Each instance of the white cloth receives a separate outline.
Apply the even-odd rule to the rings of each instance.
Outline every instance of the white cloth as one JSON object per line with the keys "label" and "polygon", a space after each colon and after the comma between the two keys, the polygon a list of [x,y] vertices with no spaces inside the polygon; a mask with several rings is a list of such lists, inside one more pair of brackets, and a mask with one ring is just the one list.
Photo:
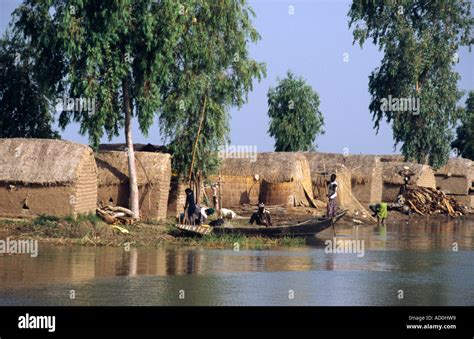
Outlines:
{"label": "white cloth", "polygon": [[234,211],[233,211],[229,209],[223,208],[220,210],[221,216],[222,218],[235,219],[237,215]]}
{"label": "white cloth", "polygon": [[337,181],[333,181],[335,182],[330,182],[328,186],[329,192],[330,193],[332,193],[329,198],[331,199],[335,199],[337,196],[337,191],[338,185]]}
{"label": "white cloth", "polygon": [[206,218],[207,220],[208,216],[206,212],[206,210],[209,208],[205,207],[202,207],[200,210],[201,214],[205,220]]}

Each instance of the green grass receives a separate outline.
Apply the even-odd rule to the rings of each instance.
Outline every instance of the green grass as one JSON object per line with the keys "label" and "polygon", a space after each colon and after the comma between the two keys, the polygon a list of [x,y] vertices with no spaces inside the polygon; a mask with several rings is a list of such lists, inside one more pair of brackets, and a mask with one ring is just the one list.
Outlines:
{"label": "green grass", "polygon": [[228,234],[220,235],[211,234],[201,237],[183,238],[185,243],[188,239],[192,239],[196,245],[207,247],[237,248],[235,247],[242,248],[261,249],[280,246],[287,247],[295,247],[304,246],[306,243],[304,238],[285,237],[279,238],[270,238],[255,236],[248,237],[248,236],[237,234]]}
{"label": "green grass", "polygon": [[63,220],[73,225],[78,225],[85,222],[89,222],[93,225],[97,225],[102,220],[96,214],[92,213],[87,213],[89,214],[79,214],[75,216],[71,215],[64,217]]}
{"label": "green grass", "polygon": [[111,226],[103,222],[100,218],[93,214],[81,214],[76,216],[59,217],[47,215],[41,215],[33,219],[1,219],[0,226],[15,236],[18,235],[35,237],[41,239],[60,239],[60,243],[73,242],[86,245],[102,245],[119,246],[124,242],[134,241],[141,246],[154,246],[166,244],[171,244],[185,246],[199,246],[211,248],[248,249],[263,249],[275,247],[296,247],[305,245],[305,239],[287,237],[279,238],[251,237],[239,234],[232,234],[185,237],[179,230],[174,227],[176,221],[172,218],[163,221],[152,223],[141,223],[131,226],[123,226],[129,229],[130,234],[121,234],[114,231]]}
{"label": "green grass", "polygon": [[56,227],[59,220],[61,220],[57,217],[48,215],[40,215],[34,219],[33,222],[33,226],[38,227]]}

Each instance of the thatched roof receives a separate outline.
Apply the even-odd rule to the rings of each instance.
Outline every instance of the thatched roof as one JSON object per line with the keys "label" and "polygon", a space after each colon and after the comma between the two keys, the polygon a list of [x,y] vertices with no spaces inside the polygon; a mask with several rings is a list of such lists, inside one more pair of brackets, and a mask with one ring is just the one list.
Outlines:
{"label": "thatched roof", "polygon": [[370,155],[346,155],[334,153],[307,152],[303,152],[304,156],[308,159],[310,166],[312,172],[330,172],[335,171],[335,166],[341,164],[348,168],[351,172],[352,180],[358,183],[364,183],[371,177],[376,174],[376,168],[381,166],[380,159],[378,156]]}
{"label": "thatched roof", "polygon": [[[138,143],[134,144],[134,150],[138,152],[147,152],[166,153],[170,153],[167,147],[162,145],[144,144],[143,144]],[[125,143],[117,143],[113,144],[100,144],[98,148],[99,152],[106,151],[125,151],[127,147]]]}
{"label": "thatched roof", "polygon": [[[388,184],[403,185],[404,183],[404,176],[402,175],[404,172],[410,175],[410,180],[409,184],[416,184],[421,177],[426,175],[431,176],[435,175],[430,166],[426,165],[416,164],[412,163],[396,162],[386,162],[383,166],[383,182]],[[405,169],[406,166],[409,169]]]}
{"label": "thatched roof", "polygon": [[301,180],[306,177],[310,176],[307,159],[300,153],[286,152],[266,152],[264,153],[257,153],[256,161],[250,157],[232,158],[226,158],[221,160],[220,174],[230,176],[253,176],[258,174],[259,178],[273,183],[290,182],[296,180]]}
{"label": "thatched roof", "polygon": [[465,177],[474,180],[474,170],[473,161],[468,159],[460,158],[451,158],[446,165],[442,167],[435,172],[436,175],[451,176]]}
{"label": "thatched roof", "polygon": [[403,155],[397,154],[393,154],[391,155],[377,155],[377,157],[379,157],[381,162],[404,162],[405,159]]}
{"label": "thatched roof", "polygon": [[63,140],[39,139],[11,138],[13,139],[0,139],[0,182],[48,185],[73,183],[76,179],[78,166],[85,153],[92,155],[92,150],[87,146]]}
{"label": "thatched roof", "polygon": [[[112,151],[106,151],[96,154],[96,161],[98,169],[98,185],[102,186],[123,184],[128,182],[128,155],[126,152]],[[171,163],[169,154],[145,152],[135,152],[137,176],[138,185],[144,185],[150,182],[151,183],[158,181],[161,176],[171,174]]]}

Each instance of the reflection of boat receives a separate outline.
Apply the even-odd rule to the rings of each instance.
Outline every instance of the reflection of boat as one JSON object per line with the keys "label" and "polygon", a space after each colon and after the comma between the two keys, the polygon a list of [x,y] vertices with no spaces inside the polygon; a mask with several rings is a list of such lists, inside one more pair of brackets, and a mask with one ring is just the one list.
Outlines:
{"label": "reflection of boat", "polygon": [[226,234],[238,234],[250,236],[264,236],[271,237],[294,236],[312,236],[330,227],[345,215],[346,211],[342,211],[333,218],[319,218],[303,222],[293,225],[271,226],[272,227],[258,226],[233,226],[214,227],[207,225],[189,225],[177,224],[175,227],[187,233],[205,235],[211,234],[211,233],[219,235]]}

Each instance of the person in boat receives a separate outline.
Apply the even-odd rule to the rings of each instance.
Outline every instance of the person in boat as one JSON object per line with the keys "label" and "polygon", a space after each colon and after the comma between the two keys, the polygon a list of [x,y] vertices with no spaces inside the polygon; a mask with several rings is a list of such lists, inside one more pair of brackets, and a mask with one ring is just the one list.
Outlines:
{"label": "person in boat", "polygon": [[338,184],[336,180],[336,174],[332,174],[330,178],[330,181],[328,185],[328,191],[327,198],[328,196],[327,211],[327,217],[329,218],[333,218],[336,216],[337,212],[337,205],[336,201],[337,195]]}
{"label": "person in boat", "polygon": [[369,205],[369,209],[374,213],[372,217],[377,217],[377,224],[380,225],[385,225],[385,221],[387,217],[388,211],[388,204],[383,202],[382,202],[375,204],[371,204]]}
{"label": "person in boat", "polygon": [[251,217],[249,221],[249,224],[253,225],[254,221],[257,225],[264,226],[273,226],[271,221],[270,212],[266,209],[264,204],[263,203],[259,203],[258,207],[258,211],[254,212]]}
{"label": "person in boat", "polygon": [[[186,187],[185,192],[186,198],[184,207],[185,213],[189,222],[189,223],[193,224],[195,219],[196,205],[194,198],[194,194],[192,189]],[[184,218],[184,213],[183,215],[183,220]]]}

